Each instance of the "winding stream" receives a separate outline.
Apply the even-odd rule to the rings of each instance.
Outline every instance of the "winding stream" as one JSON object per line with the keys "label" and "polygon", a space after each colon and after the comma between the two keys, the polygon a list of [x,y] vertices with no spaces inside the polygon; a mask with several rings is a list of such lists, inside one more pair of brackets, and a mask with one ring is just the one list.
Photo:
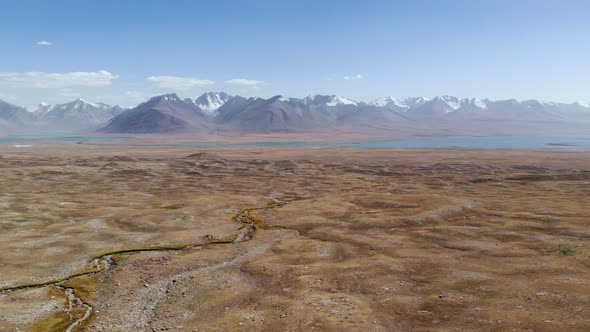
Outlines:
{"label": "winding stream", "polygon": [[[139,253],[141,252],[180,251],[209,244],[228,244],[252,240],[253,235],[257,229],[255,218],[251,216],[252,212],[262,210],[274,209],[284,206],[286,203],[279,201],[272,201],[264,207],[249,208],[243,210],[232,219],[242,225],[233,241],[218,241],[214,240],[203,243],[185,245],[173,247],[166,247],[131,249],[119,250],[107,253],[100,256],[91,261],[90,266],[97,266],[97,270],[82,273],[78,273],[55,280],[48,281],[32,284],[0,288],[0,293],[34,289],[52,286],[62,290],[65,294],[68,300],[68,313],[70,313],[70,319],[74,321],[67,327],[66,332],[72,332],[79,326],[90,318],[94,310],[92,305],[76,295],[76,288],[64,286],[67,282],[77,279],[92,276],[112,269],[116,264],[112,258],[114,255]],[[76,318],[71,315],[71,313],[75,307],[84,307],[85,311],[83,317]]]}

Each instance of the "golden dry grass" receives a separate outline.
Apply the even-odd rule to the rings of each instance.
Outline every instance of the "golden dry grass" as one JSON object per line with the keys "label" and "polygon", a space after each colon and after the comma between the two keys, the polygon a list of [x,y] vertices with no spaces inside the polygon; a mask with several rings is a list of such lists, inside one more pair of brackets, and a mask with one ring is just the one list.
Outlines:
{"label": "golden dry grass", "polygon": [[[254,330],[396,331],[481,330],[581,331],[590,328],[590,153],[546,151],[502,151],[306,149],[216,149],[201,153],[203,149],[97,146],[62,149],[51,147],[19,153],[7,148],[0,149],[0,236],[1,288],[58,280],[76,273],[101,269],[91,263],[96,257],[113,251],[198,245],[184,250],[116,254],[111,270],[64,283],[96,310],[81,330],[126,331],[161,329],[184,331]],[[0,293],[0,330],[35,329],[59,330],[72,321],[64,315],[63,293],[52,287]],[[234,219],[247,209],[252,209],[244,217],[258,227],[251,241],[233,243],[243,226]]]}

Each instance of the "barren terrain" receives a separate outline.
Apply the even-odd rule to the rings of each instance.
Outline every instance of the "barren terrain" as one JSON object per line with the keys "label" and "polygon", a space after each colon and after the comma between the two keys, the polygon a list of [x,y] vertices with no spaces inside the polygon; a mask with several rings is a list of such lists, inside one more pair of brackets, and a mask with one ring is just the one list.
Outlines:
{"label": "barren terrain", "polygon": [[264,148],[221,149],[71,144],[42,144],[23,149],[0,145],[0,331],[411,331],[589,331],[590,325],[590,152],[557,151],[395,150]]}

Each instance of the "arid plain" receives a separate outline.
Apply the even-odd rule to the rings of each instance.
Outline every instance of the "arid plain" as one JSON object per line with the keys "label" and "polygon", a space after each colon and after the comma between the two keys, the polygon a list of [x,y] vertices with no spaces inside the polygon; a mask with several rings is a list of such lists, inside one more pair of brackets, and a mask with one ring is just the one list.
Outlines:
{"label": "arid plain", "polygon": [[0,147],[0,331],[443,331],[589,331],[590,325],[590,152],[501,150],[366,150],[346,148],[243,148],[209,149],[65,143],[61,144],[38,144],[30,148]]}

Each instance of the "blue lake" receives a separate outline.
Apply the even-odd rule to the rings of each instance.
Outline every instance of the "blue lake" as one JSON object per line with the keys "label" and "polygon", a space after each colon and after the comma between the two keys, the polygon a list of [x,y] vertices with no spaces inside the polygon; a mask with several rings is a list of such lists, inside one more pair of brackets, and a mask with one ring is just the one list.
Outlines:
{"label": "blue lake", "polygon": [[[235,144],[218,142],[191,142],[171,144],[163,144],[159,146],[223,147],[308,147],[312,148],[329,147],[345,147],[379,149],[409,149],[450,148],[481,149],[563,149],[590,150],[590,135],[555,136],[455,136],[410,138],[387,141],[340,141],[336,142],[316,141],[293,141],[283,142],[279,141],[257,142]],[[69,132],[47,132],[31,134],[17,134],[0,137],[0,143],[28,143],[52,141],[75,142],[107,142],[126,141],[135,137],[133,136],[91,135],[87,136]],[[141,136],[138,136],[137,144],[141,145]]]}
{"label": "blue lake", "polygon": [[73,133],[63,132],[43,132],[45,133],[27,134],[17,134],[0,137],[0,143],[24,143],[45,142],[50,141],[73,142],[89,142],[112,141],[124,141],[129,139],[131,137],[125,136],[102,136],[98,135],[94,136],[86,136]]}
{"label": "blue lake", "polygon": [[574,136],[465,136],[431,137],[403,139],[388,141],[359,141],[337,142],[301,141],[283,142],[255,142],[239,144],[234,144],[210,142],[196,142],[176,144],[176,146],[215,147],[346,147],[380,149],[449,148],[482,149],[573,149],[590,150],[590,136],[578,135]]}

